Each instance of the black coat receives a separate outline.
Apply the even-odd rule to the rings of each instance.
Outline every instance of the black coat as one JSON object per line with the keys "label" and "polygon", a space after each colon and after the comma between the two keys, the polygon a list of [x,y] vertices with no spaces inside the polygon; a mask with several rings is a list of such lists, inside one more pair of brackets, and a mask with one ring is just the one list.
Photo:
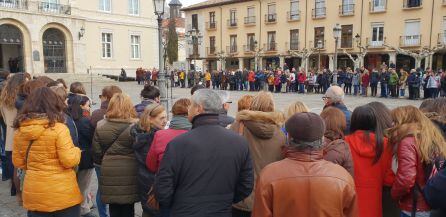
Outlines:
{"label": "black coat", "polygon": [[92,142],[94,133],[94,129],[89,119],[85,117],[83,117],[78,120],[74,121],[77,130],[78,140],[78,147],[82,150],[81,159],[79,166],[79,170],[88,169],[94,168],[92,153]]}
{"label": "black coat", "polygon": [[232,204],[240,201],[251,194],[253,186],[253,169],[247,140],[235,133],[220,126],[217,114],[199,115],[193,119],[193,130],[177,137],[169,143],[161,163],[160,169],[157,175],[155,184],[156,196],[161,206],[169,208],[171,217],[209,217],[232,217],[231,209]]}
{"label": "black coat", "polygon": [[139,124],[135,124],[130,131],[131,135],[134,139],[133,148],[138,165],[137,179],[138,183],[138,190],[143,210],[147,212],[152,215],[156,214],[156,211],[151,209],[146,205],[147,199],[147,194],[154,182],[155,174],[151,173],[146,167],[146,158],[154,137],[156,131],[152,130],[148,132],[140,128]]}

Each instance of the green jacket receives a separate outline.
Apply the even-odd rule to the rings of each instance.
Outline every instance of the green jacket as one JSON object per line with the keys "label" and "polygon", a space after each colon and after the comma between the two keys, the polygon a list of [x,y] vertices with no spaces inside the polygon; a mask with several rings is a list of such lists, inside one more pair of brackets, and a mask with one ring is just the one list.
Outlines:
{"label": "green jacket", "polygon": [[138,167],[133,148],[133,138],[130,133],[131,128],[136,121],[136,119],[123,120],[121,119],[104,119],[98,123],[93,140],[93,158],[96,164],[101,164],[101,175],[99,179],[99,186],[101,193],[101,198],[104,203],[109,204],[132,204],[139,201],[138,187],[137,182],[137,169]]}
{"label": "green jacket", "polygon": [[399,78],[397,73],[392,73],[390,74],[389,85],[397,85],[399,81]]}

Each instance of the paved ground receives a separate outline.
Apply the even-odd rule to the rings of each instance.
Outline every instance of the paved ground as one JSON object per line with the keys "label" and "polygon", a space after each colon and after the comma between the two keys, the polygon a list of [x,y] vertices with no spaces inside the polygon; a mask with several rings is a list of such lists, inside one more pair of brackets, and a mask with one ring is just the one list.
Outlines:
{"label": "paved ground", "polygon": [[[276,108],[279,110],[284,110],[291,102],[298,100],[303,101],[313,112],[320,113],[323,106],[322,95],[318,94],[312,94],[304,95],[293,93],[274,94],[274,98],[276,103]],[[14,197],[9,197],[9,182],[0,182],[0,217],[17,217],[26,216],[25,210],[17,205]],[[386,99],[366,97],[357,97],[347,96],[345,100],[346,105],[352,110],[356,107],[374,101],[379,101],[384,103],[390,108],[406,105],[413,105],[418,107],[422,101],[412,101],[405,99]],[[115,83],[118,85],[128,94],[132,97],[133,102],[136,103],[140,101],[139,97],[139,93],[142,88],[134,83]],[[86,82],[86,88],[89,95],[93,96],[93,100],[97,102],[102,87],[111,84],[106,82],[97,83],[93,82],[93,91],[92,95],[90,92],[91,85]],[[243,94],[254,94],[247,92],[231,92],[231,100],[234,102],[231,106],[229,114],[234,116],[237,108],[237,101]],[[172,89],[173,95],[171,102],[181,98],[190,96],[190,89]],[[96,176],[92,179],[94,184],[91,190],[92,194],[96,191],[97,185]],[[136,216],[140,216],[141,211],[140,204],[136,205],[137,212]],[[100,105],[98,103],[92,107],[96,108]],[[169,98],[170,96],[170,89],[169,91]]]}

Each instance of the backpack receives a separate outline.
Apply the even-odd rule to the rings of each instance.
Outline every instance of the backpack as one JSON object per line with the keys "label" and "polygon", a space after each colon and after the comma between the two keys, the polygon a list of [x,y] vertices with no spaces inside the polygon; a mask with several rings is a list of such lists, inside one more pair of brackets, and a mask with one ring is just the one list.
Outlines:
{"label": "backpack", "polygon": [[446,174],[445,163],[444,158],[436,158],[433,162],[428,164],[424,165],[424,169],[425,177],[429,177],[426,180],[426,185],[423,189],[418,183],[415,183],[415,187],[413,189],[413,203],[412,217],[416,217],[417,198],[417,194],[420,193],[427,203],[433,210],[438,209],[444,209],[446,206]]}

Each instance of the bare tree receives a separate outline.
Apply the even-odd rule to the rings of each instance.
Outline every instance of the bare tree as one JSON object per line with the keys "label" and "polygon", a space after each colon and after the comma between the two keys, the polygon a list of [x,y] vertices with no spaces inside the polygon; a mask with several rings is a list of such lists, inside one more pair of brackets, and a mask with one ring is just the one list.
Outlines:
{"label": "bare tree", "polygon": [[305,48],[303,50],[295,51],[293,51],[289,50],[289,52],[290,56],[294,57],[298,57],[301,58],[301,68],[304,67],[306,72],[308,72],[308,68],[307,63],[308,58],[317,50],[313,48],[309,49]]}
{"label": "bare tree", "polygon": [[216,55],[221,64],[221,70],[225,70],[226,60],[227,56],[224,51],[219,51],[221,52],[217,52]]}
{"label": "bare tree", "polygon": [[399,47],[395,47],[385,44],[383,45],[386,47],[395,50],[397,53],[409,56],[415,59],[416,64],[415,65],[416,69],[417,68],[421,67],[421,64],[422,60],[433,55],[434,54],[438,51],[442,49],[445,49],[446,47],[444,44],[439,44],[433,48],[428,47],[424,47],[419,50],[414,51],[410,50],[403,49]]}

